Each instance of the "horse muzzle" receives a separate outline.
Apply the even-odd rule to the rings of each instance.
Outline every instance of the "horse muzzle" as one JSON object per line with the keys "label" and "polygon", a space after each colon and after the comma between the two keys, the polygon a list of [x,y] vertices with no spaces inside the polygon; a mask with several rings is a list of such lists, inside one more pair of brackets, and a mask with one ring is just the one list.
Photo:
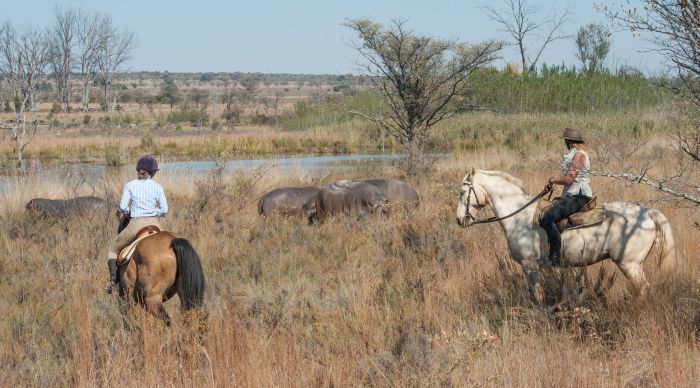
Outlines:
{"label": "horse muzzle", "polygon": [[457,221],[458,225],[463,228],[469,227],[471,224],[471,220],[467,213],[464,217],[460,218],[458,216]]}

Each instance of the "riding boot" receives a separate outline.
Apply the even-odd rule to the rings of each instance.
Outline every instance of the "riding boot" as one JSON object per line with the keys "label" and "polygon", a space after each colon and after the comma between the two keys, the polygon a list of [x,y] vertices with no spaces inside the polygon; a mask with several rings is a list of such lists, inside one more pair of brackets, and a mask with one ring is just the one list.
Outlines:
{"label": "riding boot", "polygon": [[104,291],[108,294],[111,294],[113,285],[118,283],[118,269],[116,261],[116,259],[109,259],[108,262],[109,271],[110,275],[110,280],[106,286]]}
{"label": "riding boot", "polygon": [[560,266],[561,262],[560,257],[560,253],[555,251],[553,252],[551,252],[548,258],[549,263],[553,266]]}

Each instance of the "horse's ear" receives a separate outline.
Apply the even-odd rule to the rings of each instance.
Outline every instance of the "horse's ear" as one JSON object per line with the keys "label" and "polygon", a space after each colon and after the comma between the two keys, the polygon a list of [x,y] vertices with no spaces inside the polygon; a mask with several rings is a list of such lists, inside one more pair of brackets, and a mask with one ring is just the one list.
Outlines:
{"label": "horse's ear", "polygon": [[468,170],[465,177],[465,181],[471,183],[474,175],[475,173],[475,168],[472,167],[472,168]]}

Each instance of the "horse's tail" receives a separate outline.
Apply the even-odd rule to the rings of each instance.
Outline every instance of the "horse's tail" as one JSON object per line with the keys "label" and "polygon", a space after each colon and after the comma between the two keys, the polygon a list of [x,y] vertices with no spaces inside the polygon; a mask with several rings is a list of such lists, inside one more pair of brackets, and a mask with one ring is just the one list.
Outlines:
{"label": "horse's tail", "polygon": [[659,265],[661,268],[662,274],[667,275],[671,274],[676,269],[677,261],[675,247],[675,242],[673,236],[671,227],[665,215],[657,209],[649,209],[649,215],[655,224],[656,232],[654,243],[660,251],[660,258]]}
{"label": "horse's tail", "polygon": [[188,240],[181,238],[176,238],[171,241],[170,246],[175,253],[177,266],[175,282],[181,302],[182,308],[188,309],[202,306],[205,287],[205,280],[199,256],[191,245]]}

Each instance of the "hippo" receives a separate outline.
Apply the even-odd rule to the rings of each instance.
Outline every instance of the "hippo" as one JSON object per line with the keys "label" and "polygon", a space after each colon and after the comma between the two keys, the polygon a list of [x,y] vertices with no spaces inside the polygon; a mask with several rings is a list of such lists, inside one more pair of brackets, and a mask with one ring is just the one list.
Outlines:
{"label": "hippo", "polygon": [[303,214],[302,209],[303,204],[310,198],[317,194],[320,188],[311,186],[305,187],[286,187],[278,188],[268,192],[261,197],[258,204],[258,212],[261,216],[266,217],[270,215],[274,212],[284,216],[294,216]]}
{"label": "hippo", "polygon": [[345,185],[339,185],[333,184],[320,189],[316,195],[307,200],[302,207],[305,216],[308,217],[310,225],[316,221],[321,222],[327,217],[342,213],[346,215],[357,211],[359,219],[385,206],[388,202],[384,194],[376,186],[363,182],[354,182],[356,183]]}
{"label": "hippo", "polygon": [[27,210],[45,217],[66,218],[74,216],[94,214],[100,212],[106,213],[108,209],[108,204],[104,199],[92,196],[84,196],[64,200],[58,199],[53,199],[35,198],[29,201],[25,206]]}
{"label": "hippo", "polygon": [[380,189],[390,203],[394,203],[399,202],[403,203],[407,210],[417,207],[419,202],[419,198],[415,189],[406,183],[395,179],[374,179],[370,180],[365,180],[364,182],[371,184]]}

